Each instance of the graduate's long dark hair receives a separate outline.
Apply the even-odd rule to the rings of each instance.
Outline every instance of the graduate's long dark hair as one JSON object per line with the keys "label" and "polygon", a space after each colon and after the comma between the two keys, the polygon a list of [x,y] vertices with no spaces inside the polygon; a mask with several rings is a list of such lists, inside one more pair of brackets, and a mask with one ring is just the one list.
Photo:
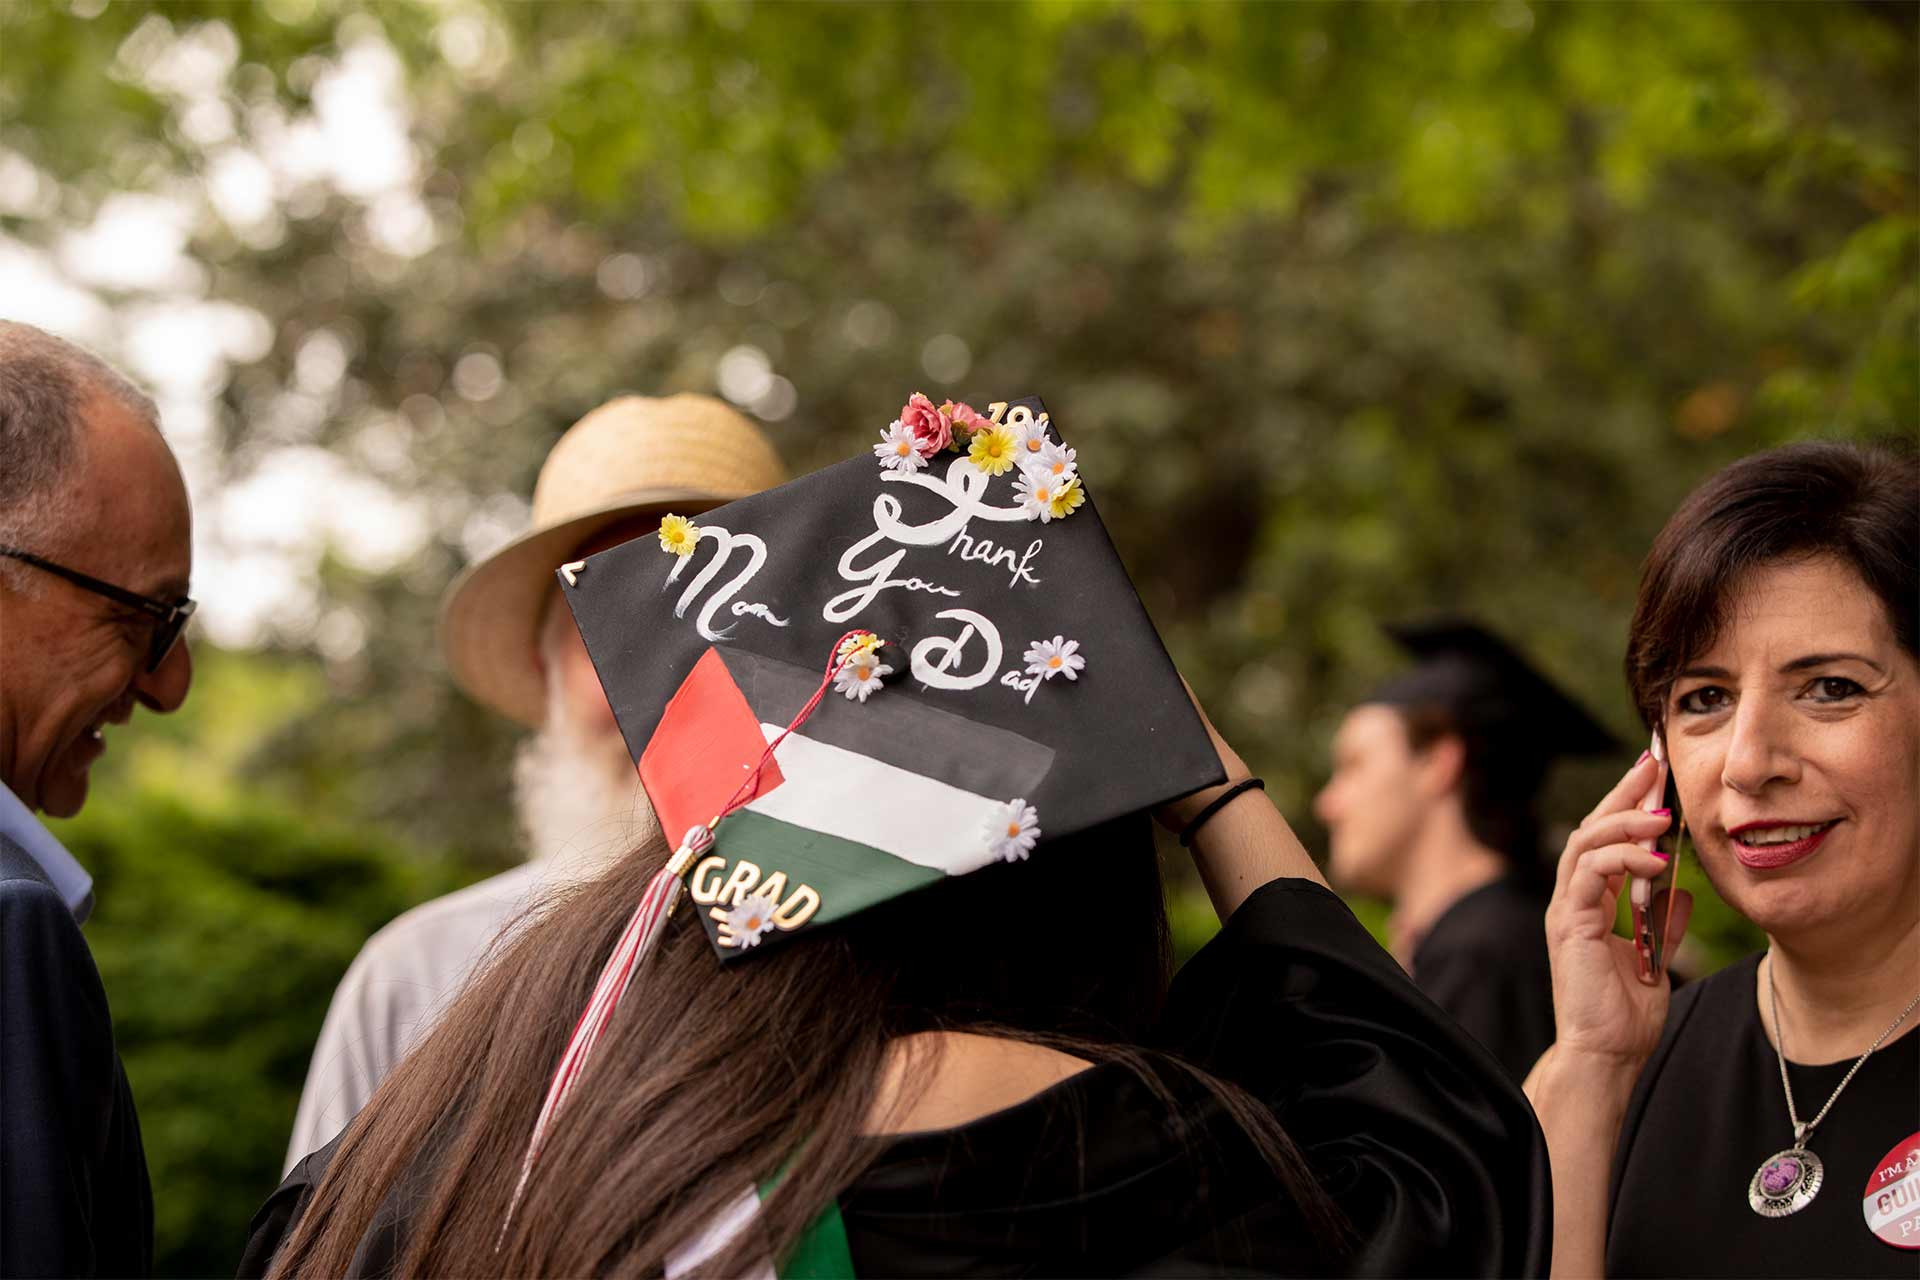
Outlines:
{"label": "graduate's long dark hair", "polygon": [[[1335,1214],[1270,1111],[1243,1090],[1140,1048],[1167,988],[1170,943],[1157,861],[1144,817],[1050,844],[1027,863],[989,868],[882,906],[775,952],[722,967],[684,902],[636,979],[554,1127],[510,1229],[500,1235],[529,1134],[556,1064],[606,957],[667,848],[657,842],[634,852],[603,876],[536,908],[354,1120],[302,1219],[275,1261],[272,1275],[343,1276],[377,1218],[399,1218],[398,1275],[653,1275],[746,1189],[776,1181],[757,1222],[701,1271],[716,1276],[742,1275],[763,1258],[781,1259],[817,1214],[865,1169],[882,1145],[863,1137],[895,1038],[926,1030],[963,1029],[1036,1041],[1097,1062],[1121,1062],[1171,1101],[1161,1071],[1187,1071],[1227,1108],[1301,1211],[1302,1227],[1330,1239]],[[909,1070],[923,1084],[931,1073],[921,1061]],[[1176,1112],[1168,1123],[1198,1142]]]}

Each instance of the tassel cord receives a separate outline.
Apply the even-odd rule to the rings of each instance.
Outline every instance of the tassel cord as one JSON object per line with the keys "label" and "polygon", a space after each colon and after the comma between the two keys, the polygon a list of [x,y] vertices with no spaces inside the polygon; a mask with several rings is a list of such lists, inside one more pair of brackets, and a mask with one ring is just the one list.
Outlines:
{"label": "tassel cord", "polygon": [[495,1253],[501,1251],[552,1126],[575,1086],[644,959],[656,945],[683,889],[682,879],[695,857],[712,846],[717,824],[753,798],[763,770],[779,745],[814,713],[838,674],[854,656],[852,641],[872,633],[856,630],[845,633],[834,645],[822,682],[792,721],[771,740],[744,780],[709,823],[691,828],[666,864],[650,878],[646,890],[604,965],[588,1004],[579,1018],[556,1069],[529,1139],[518,1180],[496,1240]]}

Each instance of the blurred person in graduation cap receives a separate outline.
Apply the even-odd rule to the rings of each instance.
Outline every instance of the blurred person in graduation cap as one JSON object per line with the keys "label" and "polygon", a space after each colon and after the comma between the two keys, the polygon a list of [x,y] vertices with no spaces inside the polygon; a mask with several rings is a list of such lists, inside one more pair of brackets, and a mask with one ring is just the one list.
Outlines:
{"label": "blurred person in graduation cap", "polygon": [[333,996],[300,1099],[286,1168],[336,1135],[366,1102],[507,923],[543,890],[595,873],[654,827],[654,818],[570,615],[558,602],[555,571],[562,564],[652,530],[666,509],[692,513],[779,484],[787,475],[765,435],[736,412],[708,396],[682,394],[664,398],[620,397],[588,413],[553,445],[535,481],[530,528],[466,570],[450,587],[443,605],[439,640],[454,681],[474,699],[535,732],[518,749],[512,785],[529,861],[520,866],[410,910],[380,930],[364,945]]}
{"label": "blurred person in graduation cap", "polygon": [[[975,409],[914,397],[866,455],[600,553],[562,572],[563,590],[664,830],[518,930],[339,1139],[302,1162],[256,1218],[242,1274],[756,1275],[1538,1273],[1544,1265],[1546,1173],[1538,1133],[1519,1093],[1417,990],[1334,896],[1244,763],[1200,716],[1133,590],[1063,441],[1036,399]],[[1148,814],[1181,836],[1225,925],[1169,984],[1167,919]]]}
{"label": "blurred person in graduation cap", "polygon": [[1554,1038],[1552,993],[1544,931],[1549,872],[1540,850],[1538,799],[1551,764],[1560,757],[1604,754],[1617,748],[1608,732],[1500,638],[1472,622],[1449,621],[1388,628],[1416,663],[1348,712],[1334,739],[1332,776],[1315,800],[1316,813],[1330,830],[1330,878],[1342,889],[1391,901],[1389,929],[1395,954],[1422,990],[1470,1031],[1520,1081]]}

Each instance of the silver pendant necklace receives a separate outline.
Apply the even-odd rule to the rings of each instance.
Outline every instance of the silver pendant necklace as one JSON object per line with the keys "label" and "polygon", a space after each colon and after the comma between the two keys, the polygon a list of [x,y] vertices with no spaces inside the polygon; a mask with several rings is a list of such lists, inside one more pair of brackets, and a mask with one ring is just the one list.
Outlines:
{"label": "silver pendant necklace", "polygon": [[1767,953],[1766,962],[1776,1052],[1794,1136],[1793,1146],[1772,1155],[1757,1169],[1748,1187],[1749,1204],[1758,1215],[1776,1218],[1794,1214],[1814,1200],[1824,1180],[1824,1167],[1818,1156],[1806,1148],[1806,1142],[1862,1066],[1920,1003],[1918,994],[1855,1062],[1819,1111],[1810,1121],[1802,1122],[1799,1118],[1787,1069],[1771,952]]}

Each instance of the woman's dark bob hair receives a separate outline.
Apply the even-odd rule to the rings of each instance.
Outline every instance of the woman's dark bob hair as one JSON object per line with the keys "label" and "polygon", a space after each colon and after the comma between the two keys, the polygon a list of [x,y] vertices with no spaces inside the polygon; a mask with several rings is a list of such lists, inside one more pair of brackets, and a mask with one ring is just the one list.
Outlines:
{"label": "woman's dark bob hair", "polygon": [[1920,458],[1906,445],[1811,442],[1775,448],[1738,461],[1713,475],[1687,497],[1659,534],[1645,562],[1625,658],[1626,677],[1637,708],[1650,729],[1663,721],[1665,701],[1678,671],[1714,643],[1747,576],[1761,566],[1828,555],[1848,564],[1882,603],[1895,636],[1908,655],[1915,655],[1920,598]]}

